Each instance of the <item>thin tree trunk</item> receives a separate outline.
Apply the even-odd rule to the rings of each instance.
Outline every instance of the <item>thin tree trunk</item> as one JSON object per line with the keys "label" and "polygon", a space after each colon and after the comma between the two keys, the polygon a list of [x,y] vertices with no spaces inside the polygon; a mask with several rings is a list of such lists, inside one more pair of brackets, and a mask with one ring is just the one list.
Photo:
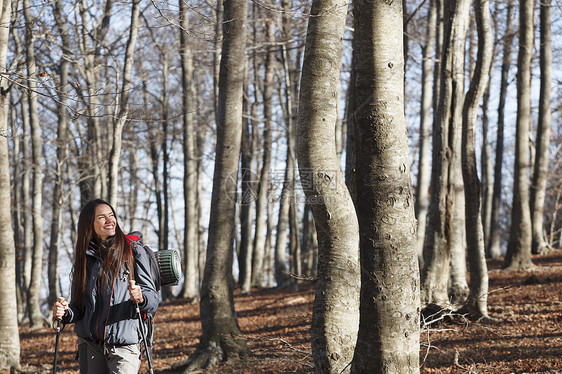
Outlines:
{"label": "thin tree trunk", "polygon": [[70,40],[67,33],[62,8],[60,2],[55,2],[53,12],[62,43],[63,53],[59,66],[60,82],[59,80],[60,91],[58,102],[58,119],[55,182],[52,201],[52,218],[49,251],[48,273],[49,289],[48,305],[53,305],[60,293],[58,285],[58,256],[60,244],[60,232],[62,224],[62,209],[64,202],[64,192],[63,188],[64,182],[64,165],[67,154],[68,132],[67,106],[68,98],[68,76],[69,64],[68,57],[71,52]]}
{"label": "thin tree trunk", "polygon": [[207,258],[201,291],[201,300],[200,309],[202,332],[199,347],[186,363],[185,372],[205,367],[210,368],[220,361],[243,358],[250,352],[239,327],[234,308],[233,293],[234,281],[232,275],[234,235],[235,226],[232,218],[236,211],[236,199],[235,195],[239,165],[242,129],[242,112],[247,10],[247,2],[243,0],[225,0],[223,52],[220,68],[220,85],[217,124],[217,143],[208,237]]}
{"label": "thin tree trunk", "polygon": [[464,50],[470,4],[468,0],[449,1],[445,5],[445,32],[441,58],[441,86],[439,92],[439,102],[434,123],[433,136],[433,152],[431,182],[432,191],[429,210],[429,219],[426,235],[426,241],[424,251],[424,259],[425,267],[422,274],[422,285],[421,296],[423,305],[436,304],[441,307],[448,307],[449,302],[447,290],[448,272],[451,252],[455,196],[453,188],[453,176],[454,163],[453,158],[455,133],[460,132],[462,124],[462,105],[464,98]]}
{"label": "thin tree trunk", "polygon": [[[252,113],[243,120],[242,129],[241,156],[241,196],[239,208],[240,212],[240,250],[238,259],[239,271],[239,284],[242,292],[246,293],[249,292],[251,284],[252,238],[252,205],[254,202],[253,179],[254,173],[251,168],[253,153],[253,146],[251,136]],[[246,93],[245,103],[244,108],[247,113],[253,105],[248,102],[249,95]]]}
{"label": "thin tree trunk", "polygon": [[549,248],[544,236],[545,231],[543,218],[544,214],[544,204],[548,179],[549,159],[549,148],[551,132],[550,128],[551,118],[551,106],[552,59],[551,34],[551,0],[542,0],[540,3],[540,67],[541,73],[539,107],[539,117],[536,141],[536,156],[531,187],[532,236],[532,252],[536,254],[543,254],[547,252]]}
{"label": "thin tree trunk", "polygon": [[[32,223],[30,181],[30,169],[31,161],[29,149],[30,131],[28,103],[24,89],[19,100],[21,110],[22,134],[17,143],[21,146],[20,163],[14,159],[15,170],[21,177],[21,184],[12,187],[20,192],[14,196],[21,196],[18,200],[16,197],[15,205],[19,211],[17,225],[21,226],[19,232],[19,241],[16,236],[16,244],[20,242],[20,247],[21,253],[15,254],[23,260],[19,262],[19,278],[18,276],[20,301],[18,304],[19,312],[18,320],[20,324],[28,323],[29,319],[27,294],[31,280],[32,258],[33,251],[32,244]],[[21,42],[18,33],[13,33],[13,42],[16,55],[24,54],[21,48]],[[25,76],[25,68],[23,64],[18,68],[17,73],[21,76]],[[14,147],[14,155],[20,154],[17,150],[17,144]],[[15,23],[15,11],[12,16],[12,23]],[[15,110],[12,110],[12,116],[16,116]]]}
{"label": "thin tree trunk", "polygon": [[529,182],[528,178],[529,160],[529,127],[531,119],[531,66],[534,32],[534,0],[520,0],[519,15],[519,43],[517,83],[517,110],[513,197],[510,234],[507,251],[503,266],[508,269],[514,270],[530,268],[534,266],[531,259],[531,245],[532,241],[531,222],[531,216],[529,204]]}
{"label": "thin tree trunk", "polygon": [[132,4],[131,13],[131,20],[125,55],[125,60],[123,70],[123,77],[120,96],[118,103],[118,114],[113,126],[113,132],[112,136],[113,142],[109,158],[109,202],[114,207],[118,207],[118,192],[119,162],[122,146],[122,136],[123,128],[128,118],[132,67],[134,51],[139,27],[140,0],[134,0]]}
{"label": "thin tree trunk", "polygon": [[507,94],[508,82],[508,76],[511,63],[511,55],[513,38],[514,34],[512,29],[512,25],[514,14],[514,0],[508,0],[507,3],[505,29],[505,33],[503,37],[503,52],[500,87],[498,107],[498,116],[495,157],[494,174],[494,182],[492,200],[492,210],[490,223],[489,236],[487,240],[487,253],[489,257],[496,259],[502,255],[500,232],[500,222],[499,222],[502,191],[502,176],[503,154],[504,123],[505,119],[505,106]]}
{"label": "thin tree trunk", "polygon": [[[294,153],[295,151],[293,109],[293,89],[292,84],[293,82],[289,66],[289,55],[287,51],[287,46],[283,43],[282,50],[285,84],[285,112],[287,147],[286,153],[285,174],[281,193],[279,201],[280,206],[278,218],[276,239],[274,252],[275,258],[275,280],[278,286],[285,286],[290,280],[287,268],[287,228],[289,223],[290,200],[293,195],[293,187],[295,176],[295,166]],[[283,30],[288,27],[283,21]]]}
{"label": "thin tree trunk", "polygon": [[259,178],[256,206],[256,218],[254,239],[252,261],[252,286],[265,287],[265,252],[267,228],[267,208],[269,192],[269,179],[271,166],[272,130],[273,103],[274,63],[275,22],[271,11],[266,9],[265,33],[268,46],[265,62],[265,73],[263,87],[263,114],[264,118],[262,158],[262,165]]}
{"label": "thin tree trunk", "polygon": [[106,150],[102,145],[102,128],[99,115],[100,99],[99,91],[101,68],[108,64],[103,60],[107,59],[107,54],[102,54],[102,47],[108,34],[112,12],[113,0],[105,0],[102,7],[103,9],[100,20],[97,24],[90,25],[91,15],[89,11],[90,7],[86,0],[82,0],[76,7],[76,18],[81,20],[80,34],[78,38],[78,46],[84,63],[75,65],[86,83],[87,100],[84,104],[87,108],[87,116],[86,133],[84,141],[85,150],[79,159],[81,206],[94,197],[108,199],[106,184],[107,178]]}
{"label": "thin tree trunk", "polygon": [[[15,270],[16,282],[17,314],[18,323],[21,325],[26,317],[26,299],[25,295],[26,291],[23,274],[24,256],[23,240],[22,235],[23,231],[22,212],[23,205],[21,197],[21,190],[18,184],[19,180],[15,177],[12,181],[11,186],[13,190],[13,206],[12,211],[16,262]],[[20,151],[22,141],[20,136],[14,138],[10,161],[14,175],[21,175],[21,170],[18,164],[22,164],[19,160],[21,156]],[[12,134],[16,134],[17,115],[16,104],[14,99],[14,95],[10,95],[10,130]]]}
{"label": "thin tree trunk", "polygon": [[347,1],[313,0],[307,33],[300,92],[297,145],[300,175],[304,192],[312,211],[318,235],[319,253],[318,278],[316,288],[311,327],[312,351],[316,373],[349,373],[357,336],[359,313],[360,270],[359,265],[359,228],[353,202],[345,185],[339,162],[335,134],[339,115],[336,102],[339,88],[342,42],[347,11]]}
{"label": "thin tree trunk", "polygon": [[[8,125],[9,99],[6,79],[1,79],[0,84],[0,212],[2,218],[0,222],[0,275],[4,283],[0,290],[0,370],[20,370],[20,347],[17,312],[15,265],[16,261],[15,252],[14,234],[12,228],[10,172],[8,141]],[[6,66],[11,14],[11,1],[3,0],[1,4],[0,24],[4,26],[0,28],[0,69],[3,74],[7,74]]]}
{"label": "thin tree trunk", "polygon": [[185,231],[183,245],[183,255],[184,283],[181,295],[185,298],[196,298],[198,290],[198,277],[199,239],[199,220],[198,203],[199,195],[197,147],[195,119],[195,105],[194,101],[195,91],[193,76],[193,58],[190,44],[192,39],[188,32],[189,28],[188,7],[184,0],[179,0],[180,14],[180,50],[182,69],[182,115],[184,170],[183,190],[184,204],[184,223]]}
{"label": "thin tree trunk", "polygon": [[493,190],[493,172],[491,155],[492,153],[489,138],[489,120],[488,111],[490,102],[491,86],[491,80],[493,75],[494,57],[493,55],[492,57],[489,70],[487,86],[483,96],[481,108],[482,108],[482,149],[480,155],[480,161],[482,172],[482,221],[484,236],[484,243],[488,242],[490,234],[490,227],[492,206]]}
{"label": "thin tree trunk", "polygon": [[481,195],[480,182],[478,178],[475,140],[478,105],[486,89],[492,58],[492,49],[493,45],[490,18],[489,0],[478,0],[474,5],[478,36],[478,49],[473,78],[470,83],[470,88],[466,95],[463,111],[463,121],[462,142],[463,178],[465,182],[466,222],[467,242],[468,258],[470,270],[470,291],[466,306],[467,313],[473,318],[487,317],[488,279],[481,211]]}
{"label": "thin tree trunk", "polygon": [[418,222],[417,233],[417,249],[419,262],[423,265],[423,254],[429,197],[429,183],[431,168],[431,156],[430,152],[431,148],[430,140],[432,113],[432,101],[434,97],[432,86],[436,31],[437,25],[437,5],[436,0],[430,0],[427,19],[426,42],[423,48],[422,77],[422,85],[420,117],[419,161],[417,179],[417,194],[415,202],[415,211]]}
{"label": "thin tree trunk", "polygon": [[31,17],[29,0],[23,0],[26,29],[26,62],[28,78],[28,84],[29,90],[28,94],[31,134],[32,164],[33,172],[32,177],[33,193],[32,206],[33,228],[33,254],[31,278],[28,294],[28,299],[30,322],[30,327],[33,329],[44,327],[45,321],[40,308],[40,303],[43,251],[43,216],[42,207],[43,191],[42,193],[43,182],[41,128],[39,122],[37,91],[37,80],[38,78],[35,58],[34,41],[32,26],[35,20]]}
{"label": "thin tree trunk", "polygon": [[357,211],[360,229],[361,289],[360,322],[356,349],[352,365],[352,373],[419,373],[419,316],[420,312],[419,275],[416,246],[416,223],[410,176],[404,107],[403,13],[401,1],[358,1],[354,2],[354,44],[353,49],[356,73],[354,98],[357,169]]}

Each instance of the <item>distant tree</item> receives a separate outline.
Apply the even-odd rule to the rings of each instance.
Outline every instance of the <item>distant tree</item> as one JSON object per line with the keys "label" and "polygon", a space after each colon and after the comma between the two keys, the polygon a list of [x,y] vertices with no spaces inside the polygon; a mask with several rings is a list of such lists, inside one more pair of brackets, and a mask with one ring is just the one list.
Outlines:
{"label": "distant tree", "polygon": [[[16,273],[15,269],[16,259],[14,233],[12,228],[10,167],[9,162],[8,135],[8,115],[10,108],[9,101],[8,80],[3,78],[0,82],[0,212],[1,216],[0,223],[0,276],[4,283],[0,289],[0,370],[7,370],[11,371],[20,369],[20,344],[18,326],[16,288]],[[2,0],[0,10],[0,57],[0,70],[3,75],[7,74],[6,66],[7,62],[8,40],[9,39],[12,1],[8,0]]]}
{"label": "distant tree", "polygon": [[68,146],[68,98],[69,68],[70,62],[68,57],[71,53],[71,43],[66,26],[61,2],[53,2],[53,14],[61,43],[61,48],[63,52],[59,62],[59,76],[57,80],[59,92],[57,110],[58,124],[57,128],[55,176],[52,204],[52,218],[50,235],[48,271],[49,288],[48,305],[53,305],[59,295],[58,260],[61,238],[62,215],[64,200],[64,185],[65,165],[68,154],[67,148]]}
{"label": "distant tree", "polygon": [[100,110],[101,104],[102,68],[109,65],[107,61],[109,54],[103,52],[107,49],[107,38],[110,28],[113,11],[114,0],[104,0],[97,12],[90,12],[90,5],[83,3],[77,4],[79,18],[77,36],[77,46],[79,51],[76,65],[79,75],[83,79],[85,86],[83,90],[79,88],[79,97],[85,107],[86,123],[77,152],[78,172],[78,179],[80,186],[81,206],[91,199],[99,197],[109,200],[107,185],[107,153],[102,140],[104,131],[101,121]]}
{"label": "distant tree", "polygon": [[540,87],[539,110],[539,117],[536,140],[536,150],[533,175],[531,186],[531,203],[530,207],[532,216],[532,252],[536,254],[545,254],[548,250],[548,245],[545,240],[544,231],[544,207],[548,177],[549,161],[549,148],[551,133],[551,106],[552,60],[551,33],[551,0],[541,0],[540,5]]}
{"label": "distant tree", "polygon": [[264,119],[263,129],[262,162],[258,184],[257,191],[255,227],[252,260],[252,286],[265,287],[265,255],[267,227],[267,210],[269,191],[269,182],[271,166],[271,161],[273,110],[274,78],[275,66],[275,22],[273,11],[269,8],[264,9],[265,15],[264,25],[267,48],[264,66],[265,71],[264,75],[263,90],[263,115]]}
{"label": "distant tree", "polygon": [[470,271],[470,290],[465,307],[469,315],[474,318],[487,317],[488,281],[487,266],[485,256],[485,248],[481,209],[481,190],[477,170],[476,147],[476,128],[478,107],[487,86],[487,81],[492,58],[492,34],[490,20],[489,0],[474,1],[474,12],[476,20],[478,36],[478,50],[474,71],[464,103],[463,112],[462,143],[462,169],[465,186],[466,216],[466,231],[468,239],[467,244],[468,259]]}
{"label": "distant tree", "polygon": [[420,310],[419,287],[419,275],[416,246],[416,224],[410,176],[404,107],[403,11],[401,2],[357,0],[353,3],[354,27],[353,51],[355,55],[354,121],[355,125],[357,210],[360,232],[361,291],[359,332],[352,367],[353,373],[419,373],[419,320]]}
{"label": "distant tree", "polygon": [[317,280],[311,327],[312,350],[316,373],[348,373],[351,368],[359,320],[359,292],[360,288],[359,249],[359,228],[353,202],[345,185],[336,146],[336,126],[339,115],[337,108],[343,35],[347,12],[347,1],[313,0],[306,39],[300,89],[297,137],[297,150],[301,183],[313,214],[318,238],[318,261]]}
{"label": "distant tree", "polygon": [[130,25],[125,54],[120,91],[120,97],[118,101],[118,112],[113,122],[112,145],[111,151],[109,157],[109,201],[114,207],[119,205],[117,197],[118,197],[119,165],[122,146],[122,138],[123,128],[128,119],[132,69],[135,46],[138,35],[140,7],[140,0],[134,0],[132,3]]}
{"label": "distant tree", "polygon": [[[461,150],[453,143],[462,126],[462,106],[464,99],[464,58],[466,33],[469,20],[470,1],[466,0],[445,2],[444,15],[445,22],[443,47],[441,56],[439,101],[435,115],[433,133],[433,151],[431,181],[431,195],[424,253],[424,262],[425,266],[422,273],[422,282],[421,299],[423,305],[435,304],[446,308],[449,303],[447,286],[451,254],[453,219],[455,215],[456,191],[454,191],[453,175],[454,164],[453,153]],[[456,176],[461,177],[462,173]]]}
{"label": "distant tree", "polygon": [[40,308],[40,298],[42,281],[44,236],[43,227],[43,176],[41,126],[39,122],[38,100],[37,95],[37,84],[39,75],[37,71],[37,65],[35,55],[35,39],[33,29],[35,21],[31,14],[30,0],[23,0],[23,12],[25,20],[25,26],[26,56],[25,60],[27,71],[27,96],[29,111],[29,117],[31,133],[32,173],[32,188],[33,249],[31,278],[28,290],[28,310],[31,329],[42,328],[46,322]]}
{"label": "distant tree", "polygon": [[512,26],[514,14],[514,0],[507,0],[506,5],[506,11],[505,30],[502,42],[502,62],[498,108],[495,158],[494,171],[494,180],[491,212],[489,232],[489,236],[486,240],[486,250],[488,257],[497,258],[502,256],[500,234],[500,222],[499,222],[502,193],[502,177],[504,130],[506,100],[507,94],[507,90],[509,83],[508,76],[511,63],[511,55],[514,32]]}
{"label": "distant tree", "polygon": [[429,192],[429,182],[431,170],[431,146],[430,141],[433,100],[434,96],[432,83],[435,51],[437,20],[437,0],[430,0],[427,18],[425,45],[422,48],[423,57],[422,68],[422,86],[420,116],[420,122],[419,159],[417,179],[417,190],[415,204],[416,217],[418,221],[417,234],[417,243],[419,263],[423,263],[423,248],[425,237]]}
{"label": "distant tree", "polygon": [[233,295],[234,280],[232,274],[234,234],[235,226],[234,217],[236,205],[236,196],[231,189],[238,185],[232,181],[238,176],[242,128],[242,114],[243,86],[245,66],[245,55],[247,8],[247,0],[225,0],[224,5],[224,13],[222,55],[220,67],[216,154],[213,181],[207,250],[207,258],[201,290],[201,300],[200,309],[202,332],[199,346],[186,363],[182,365],[185,373],[202,368],[210,368],[219,362],[244,357],[249,353],[246,341],[241,332],[235,315]]}
{"label": "distant tree", "polygon": [[517,66],[517,110],[514,173],[513,196],[510,233],[507,251],[503,264],[504,268],[515,270],[529,268],[534,266],[531,259],[531,246],[532,242],[531,217],[529,203],[529,179],[528,175],[529,163],[529,129],[531,118],[531,65],[534,34],[534,0],[520,0],[519,13],[519,48]]}
{"label": "distant tree", "polygon": [[191,47],[192,37],[189,33],[189,21],[188,8],[185,0],[179,0],[180,18],[180,44],[182,96],[182,121],[184,168],[183,190],[184,200],[184,220],[185,231],[183,244],[184,248],[183,255],[183,265],[185,276],[182,296],[192,298],[197,297],[197,278],[198,240],[199,216],[197,208],[198,202],[198,169],[195,117],[195,102],[194,98],[195,92],[193,59]]}

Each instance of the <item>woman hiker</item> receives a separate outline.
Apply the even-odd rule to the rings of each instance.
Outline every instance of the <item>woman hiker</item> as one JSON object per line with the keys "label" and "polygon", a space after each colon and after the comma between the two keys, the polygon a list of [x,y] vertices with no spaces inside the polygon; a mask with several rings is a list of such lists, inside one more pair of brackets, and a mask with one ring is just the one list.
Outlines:
{"label": "woman hiker", "polygon": [[152,280],[146,251],[130,245],[130,241],[119,227],[113,207],[102,199],[89,201],[83,208],[79,217],[72,275],[71,303],[57,301],[53,307],[53,316],[66,324],[75,323],[74,330],[78,338],[78,352],[80,373],[114,373],[127,374],[138,373],[141,362],[141,334],[139,321],[136,315],[134,302],[138,304],[142,313],[155,313],[159,303],[159,295]]}

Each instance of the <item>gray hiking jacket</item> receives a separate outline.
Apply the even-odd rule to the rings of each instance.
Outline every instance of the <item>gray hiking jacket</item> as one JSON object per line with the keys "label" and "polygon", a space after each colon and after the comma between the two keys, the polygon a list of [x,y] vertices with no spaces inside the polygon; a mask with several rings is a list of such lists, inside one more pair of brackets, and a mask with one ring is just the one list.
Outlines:
{"label": "gray hiking jacket", "polygon": [[[63,319],[64,323],[76,323],[74,330],[77,336],[99,344],[115,345],[138,344],[141,340],[141,333],[139,329],[139,323],[134,304],[130,301],[128,288],[129,272],[125,265],[122,265],[118,275],[112,285],[113,274],[110,274],[107,286],[104,288],[101,279],[103,261],[97,252],[90,248],[86,251],[87,257],[87,276],[84,297],[84,314],[80,315],[78,309],[70,302],[69,307],[69,313]],[[144,301],[138,306],[141,312],[154,314],[159,303],[159,296],[151,276],[148,255],[145,249],[131,242],[134,259],[135,282],[141,287]]]}

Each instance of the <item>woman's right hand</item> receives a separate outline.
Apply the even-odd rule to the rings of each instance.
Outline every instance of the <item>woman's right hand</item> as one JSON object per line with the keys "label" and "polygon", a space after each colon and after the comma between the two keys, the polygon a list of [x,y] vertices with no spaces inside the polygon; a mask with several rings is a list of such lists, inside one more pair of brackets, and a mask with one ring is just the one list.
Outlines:
{"label": "woman's right hand", "polygon": [[53,318],[59,320],[63,318],[69,308],[68,304],[65,299],[61,301],[57,301],[53,306],[53,311],[52,309],[53,314]]}

